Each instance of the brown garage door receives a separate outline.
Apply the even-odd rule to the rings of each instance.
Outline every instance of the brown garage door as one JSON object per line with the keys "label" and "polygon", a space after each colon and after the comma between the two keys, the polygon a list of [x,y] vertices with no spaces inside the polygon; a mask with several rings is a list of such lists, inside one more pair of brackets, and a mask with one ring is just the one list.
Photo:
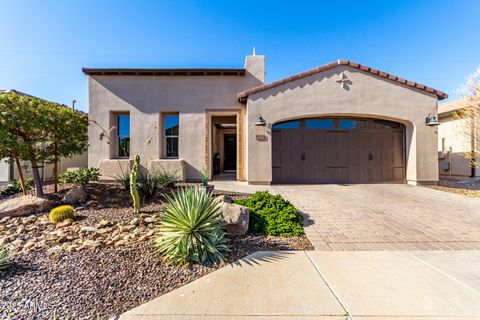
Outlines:
{"label": "brown garage door", "polygon": [[273,183],[366,183],[389,182],[403,182],[405,178],[404,155],[404,126],[399,123],[375,119],[366,119],[334,118],[328,119],[304,119],[280,123],[273,126],[272,131],[272,165]]}

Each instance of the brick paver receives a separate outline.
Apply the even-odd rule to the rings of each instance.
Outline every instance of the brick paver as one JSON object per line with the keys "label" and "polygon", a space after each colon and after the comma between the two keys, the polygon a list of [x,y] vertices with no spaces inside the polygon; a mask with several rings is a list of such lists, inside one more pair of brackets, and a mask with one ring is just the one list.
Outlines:
{"label": "brick paver", "polygon": [[312,185],[272,186],[275,192],[279,193],[290,201],[305,214],[305,231],[316,250],[339,250],[343,251],[362,250],[465,250],[480,249],[480,200],[460,195],[414,186],[394,184],[376,185]]}

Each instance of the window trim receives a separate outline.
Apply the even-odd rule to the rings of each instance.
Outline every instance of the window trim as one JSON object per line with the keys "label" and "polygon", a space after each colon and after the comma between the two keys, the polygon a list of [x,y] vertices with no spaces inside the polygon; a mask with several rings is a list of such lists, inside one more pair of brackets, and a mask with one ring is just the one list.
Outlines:
{"label": "window trim", "polygon": [[[180,132],[180,119],[179,112],[165,112],[167,113],[162,113],[162,123],[163,133],[162,131],[163,140],[162,138],[163,144],[163,157],[161,158],[168,159],[179,159],[179,148],[180,140],[179,142]],[[169,116],[177,116],[178,120],[178,125],[179,129],[177,135],[167,135],[166,132],[166,117]],[[168,156],[167,153],[167,139],[169,138],[177,138],[177,156]]]}

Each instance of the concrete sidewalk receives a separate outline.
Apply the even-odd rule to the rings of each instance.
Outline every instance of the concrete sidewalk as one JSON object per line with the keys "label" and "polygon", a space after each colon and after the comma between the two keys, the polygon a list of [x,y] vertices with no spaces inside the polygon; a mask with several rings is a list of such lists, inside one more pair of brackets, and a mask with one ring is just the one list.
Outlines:
{"label": "concrete sidewalk", "polygon": [[480,251],[469,251],[361,252],[258,252],[160,297],[123,314],[120,319],[299,319],[360,319],[364,320],[399,319],[480,319]]}

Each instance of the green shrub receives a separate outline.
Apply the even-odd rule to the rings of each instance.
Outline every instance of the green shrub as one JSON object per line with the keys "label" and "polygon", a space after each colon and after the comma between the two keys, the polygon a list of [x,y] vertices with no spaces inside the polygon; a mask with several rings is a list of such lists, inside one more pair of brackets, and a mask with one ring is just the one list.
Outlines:
{"label": "green shrub", "polygon": [[120,183],[125,190],[130,190],[130,172],[127,170],[124,171],[120,164],[119,166],[121,173],[115,176],[114,177],[116,182]]}
{"label": "green shrub", "polygon": [[207,186],[208,185],[209,177],[209,171],[205,168],[204,167],[200,173],[201,177],[201,182],[203,186]]}
{"label": "green shrub", "polygon": [[12,260],[10,254],[7,253],[4,249],[0,248],[0,273],[2,273],[8,268],[12,265]]}
{"label": "green shrub", "polygon": [[141,174],[137,181],[137,188],[140,195],[144,200],[146,199],[155,197],[159,193],[162,188],[161,179],[153,173],[147,172]]}
{"label": "green shrub", "polygon": [[153,174],[156,175],[160,183],[162,189],[172,189],[179,180],[179,179],[178,175],[176,171],[169,171],[162,168],[162,169],[154,171]]}
{"label": "green shrub", "polygon": [[175,172],[173,172],[162,170],[152,170],[154,171],[143,173],[137,181],[137,187],[140,194],[143,199],[152,198],[156,196],[164,189],[170,189],[174,187],[176,182],[178,182],[178,177]]}
{"label": "green shrub", "polygon": [[76,186],[84,187],[88,183],[94,181],[98,181],[100,175],[99,168],[80,168],[76,170],[63,172],[59,178],[60,183],[64,184],[68,183],[72,183]]}
{"label": "green shrub", "polygon": [[[12,182],[8,184],[4,190],[0,193],[1,196],[8,196],[22,192],[22,189],[20,181],[14,180]],[[27,178],[29,179],[25,179],[25,185],[27,189],[27,190],[31,190],[34,186],[34,182],[32,178]]]}
{"label": "green shrub", "polygon": [[54,223],[58,223],[63,221],[67,219],[73,219],[75,215],[75,209],[72,207],[68,205],[64,205],[53,208],[49,214],[49,218],[50,222]]}
{"label": "green shrub", "polygon": [[200,263],[222,261],[224,260],[224,253],[228,251],[226,234],[223,219],[220,212],[221,206],[220,201],[197,188],[184,188],[174,192],[172,198],[167,197],[167,201],[160,225],[160,234],[155,242],[156,250],[167,258],[168,262],[179,263]]}
{"label": "green shrub", "polygon": [[303,229],[302,225],[303,217],[298,210],[289,202],[284,199],[279,195],[272,195],[267,192],[256,192],[251,198],[234,201],[236,203],[248,207],[250,212],[249,225],[250,232],[253,232],[276,236],[297,236],[303,234]]}

